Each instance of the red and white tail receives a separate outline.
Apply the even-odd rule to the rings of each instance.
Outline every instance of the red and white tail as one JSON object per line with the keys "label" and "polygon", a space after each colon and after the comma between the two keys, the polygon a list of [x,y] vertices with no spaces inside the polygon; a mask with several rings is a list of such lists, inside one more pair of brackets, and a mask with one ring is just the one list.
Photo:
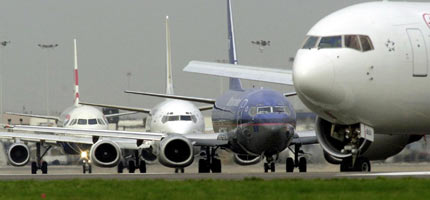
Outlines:
{"label": "red and white tail", "polygon": [[74,105],[79,105],[79,81],[78,72],[77,55],[77,50],[76,39],[74,39],[74,77],[75,81],[74,92]]}

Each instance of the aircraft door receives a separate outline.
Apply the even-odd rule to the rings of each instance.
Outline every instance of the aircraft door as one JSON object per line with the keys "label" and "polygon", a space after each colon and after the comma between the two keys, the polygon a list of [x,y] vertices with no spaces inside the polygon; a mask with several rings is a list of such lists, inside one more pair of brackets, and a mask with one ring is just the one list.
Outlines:
{"label": "aircraft door", "polygon": [[407,32],[411,46],[413,63],[412,61],[413,75],[415,77],[426,77],[428,73],[428,64],[427,49],[425,41],[422,32],[418,29],[407,29]]}

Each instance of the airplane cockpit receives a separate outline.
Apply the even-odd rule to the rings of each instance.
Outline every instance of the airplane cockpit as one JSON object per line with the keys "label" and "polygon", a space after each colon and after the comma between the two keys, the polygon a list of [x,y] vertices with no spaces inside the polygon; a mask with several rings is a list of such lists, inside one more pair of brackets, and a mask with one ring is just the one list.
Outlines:
{"label": "airplane cockpit", "polygon": [[163,124],[167,122],[176,121],[192,121],[193,123],[197,123],[197,117],[189,112],[185,112],[187,113],[184,115],[173,115],[173,113],[171,112],[163,116],[161,121],[162,121]]}
{"label": "airplane cockpit", "polygon": [[72,119],[64,123],[66,124],[63,125],[67,126],[82,125],[104,125],[108,124],[108,122],[101,118],[93,118],[89,119],[75,118],[76,119]]}
{"label": "airplane cockpit", "polygon": [[365,35],[338,35],[336,36],[326,36],[322,37],[314,36],[308,36],[305,40],[304,45],[303,43],[302,49],[311,49],[315,48],[320,49],[335,48],[348,48],[363,52],[365,52],[373,50],[374,48],[372,41],[369,36]]}
{"label": "airplane cockpit", "polygon": [[250,107],[249,111],[249,115],[251,116],[255,116],[259,114],[277,113],[284,113],[288,115],[290,115],[291,114],[290,109],[286,106],[263,106],[259,107]]}

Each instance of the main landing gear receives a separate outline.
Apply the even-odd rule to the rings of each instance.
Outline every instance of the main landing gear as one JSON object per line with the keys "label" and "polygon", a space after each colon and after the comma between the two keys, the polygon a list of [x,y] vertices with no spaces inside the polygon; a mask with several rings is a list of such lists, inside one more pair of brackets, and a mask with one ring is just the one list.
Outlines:
{"label": "main landing gear", "polygon": [[128,159],[128,162],[124,161],[120,161],[117,168],[117,172],[119,173],[123,173],[125,167],[127,167],[129,173],[135,173],[136,169],[139,169],[139,172],[142,173],[146,173],[146,164],[145,160],[141,159],[140,158],[138,151],[136,151],[135,150],[134,155],[132,158]]}
{"label": "main landing gear", "polygon": [[343,159],[340,165],[340,171],[343,172],[370,172],[371,170],[371,165],[369,159],[368,159],[364,157],[357,157],[355,161],[356,162],[354,162],[352,157],[347,158]]}
{"label": "main landing gear", "polygon": [[31,173],[33,174],[37,174],[37,171],[40,170],[42,171],[42,174],[47,174],[48,170],[48,166],[47,162],[42,160],[43,158],[46,154],[51,148],[53,146],[47,146],[45,150],[41,154],[41,148],[42,146],[40,142],[37,142],[36,145],[36,161],[31,162]]}
{"label": "main landing gear", "polygon": [[217,158],[216,157],[216,150],[219,148],[215,147],[202,147],[202,152],[201,154],[203,158],[199,159],[198,168],[198,172],[201,173],[211,173],[209,172],[216,173],[221,173],[222,168],[221,167],[221,160]]}
{"label": "main landing gear", "polygon": [[[286,163],[286,172],[293,172],[294,170],[294,168],[299,168],[299,172],[306,172],[307,170],[307,162],[306,158],[302,156],[301,157],[299,156],[304,154],[304,152],[299,148],[301,148],[301,144],[295,144],[294,147],[295,147],[293,153],[294,151],[294,160],[290,157],[287,158]],[[291,148],[290,150],[292,151]]]}

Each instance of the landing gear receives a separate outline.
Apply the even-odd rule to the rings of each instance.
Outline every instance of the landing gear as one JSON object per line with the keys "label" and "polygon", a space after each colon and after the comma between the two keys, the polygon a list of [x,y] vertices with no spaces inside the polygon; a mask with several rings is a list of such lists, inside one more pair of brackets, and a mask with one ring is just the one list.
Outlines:
{"label": "landing gear", "polygon": [[33,161],[31,164],[31,173],[33,174],[37,174],[37,171],[40,169],[42,172],[42,174],[47,174],[48,172],[48,166],[47,162],[42,160],[43,158],[46,154],[51,148],[51,146],[49,146],[45,149],[43,153],[41,153],[41,148],[42,146],[40,142],[37,142],[36,145],[36,157],[37,161]]}
{"label": "landing gear", "polygon": [[135,162],[131,160],[128,162],[128,166],[127,166],[129,173],[134,173],[136,168]]}
{"label": "landing gear", "polygon": [[275,172],[275,164],[274,160],[272,156],[267,156],[266,159],[267,162],[264,163],[264,172],[267,173],[270,171],[273,172]]}
{"label": "landing gear", "polygon": [[199,159],[198,168],[198,172],[201,173],[210,173],[212,170],[212,173],[221,173],[222,169],[221,164],[221,160],[217,158],[216,157],[216,153],[217,148],[209,147],[205,147],[204,151],[202,153],[205,158]]}
{"label": "landing gear", "polygon": [[88,160],[83,160],[82,168],[83,166],[83,172],[84,174],[87,173],[91,174],[92,172],[92,166],[89,162]]}
{"label": "landing gear", "polygon": [[299,172],[306,172],[307,170],[307,161],[305,157],[299,157],[305,153],[299,148],[301,148],[301,144],[295,144],[294,147],[295,147],[293,153],[294,151],[294,160],[290,157],[287,158],[286,163],[286,172],[293,172],[294,170],[294,168],[298,167],[299,168]]}
{"label": "landing gear", "polygon": [[146,173],[147,168],[146,167],[146,163],[145,161],[140,159],[139,152],[135,150],[134,155],[132,154],[124,160],[119,162],[117,169],[118,174],[119,173],[123,173],[126,167],[129,173],[135,173],[138,168],[140,173]]}
{"label": "landing gear", "polygon": [[358,157],[354,163],[352,157],[343,159],[340,165],[340,171],[343,172],[370,172],[371,170],[371,166],[370,162],[367,158],[363,157]]}
{"label": "landing gear", "polygon": [[124,165],[122,161],[120,161],[117,167],[117,171],[119,174],[123,173],[124,167]]}
{"label": "landing gear", "polygon": [[184,173],[184,168],[175,168],[175,173]]}
{"label": "landing gear", "polygon": [[142,173],[146,173],[146,162],[144,160],[140,160],[139,165],[139,172]]}

